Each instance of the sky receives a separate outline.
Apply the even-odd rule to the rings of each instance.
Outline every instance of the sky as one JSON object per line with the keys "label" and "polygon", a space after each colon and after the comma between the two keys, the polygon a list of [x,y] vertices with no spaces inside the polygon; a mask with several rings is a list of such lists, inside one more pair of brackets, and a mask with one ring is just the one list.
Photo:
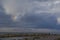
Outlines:
{"label": "sky", "polygon": [[[46,30],[49,30],[50,33],[50,31],[53,32],[53,31],[55,32],[55,31],[58,31],[59,32],[60,31],[60,0],[0,0],[0,27],[1,29],[0,30],[3,31],[3,28],[6,31],[7,29],[8,31],[12,31],[13,30],[13,31],[19,30],[19,31],[29,30],[30,31],[46,32]],[[45,31],[41,31],[41,30],[45,30]],[[10,30],[8,30],[9,28]],[[13,29],[11,30],[11,29]],[[16,30],[15,30],[16,29]],[[33,30],[34,29],[34,30]],[[40,31],[39,30],[40,30]],[[58,30],[59,30],[59,31]],[[48,32],[48,31],[47,32]]]}

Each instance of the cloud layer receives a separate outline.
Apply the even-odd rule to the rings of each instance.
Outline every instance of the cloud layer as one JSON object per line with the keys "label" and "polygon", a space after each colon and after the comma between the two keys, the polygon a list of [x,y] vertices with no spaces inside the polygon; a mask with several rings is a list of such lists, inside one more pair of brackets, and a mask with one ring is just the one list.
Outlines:
{"label": "cloud layer", "polygon": [[[8,14],[12,15],[12,19],[14,20],[18,19],[19,15],[20,17],[23,16],[28,12],[28,13],[31,12],[38,13],[36,14],[43,12],[52,13],[50,14],[58,13],[60,12],[59,10],[60,6],[58,5],[60,5],[60,1],[58,0],[2,0],[3,8],[4,6],[5,10],[7,13]],[[59,14],[57,14],[57,15],[58,15]]]}
{"label": "cloud layer", "polygon": [[[60,3],[60,0],[0,0],[0,13],[1,17],[2,17],[4,18],[0,18],[0,26],[4,28],[5,25],[7,27],[13,27],[26,28],[39,28],[42,29],[40,28],[44,29],[42,28],[47,29],[60,29],[59,25],[60,27],[60,5],[59,7]],[[2,25],[1,26],[1,24],[2,24]],[[4,26],[3,26],[3,25],[4,25]]]}

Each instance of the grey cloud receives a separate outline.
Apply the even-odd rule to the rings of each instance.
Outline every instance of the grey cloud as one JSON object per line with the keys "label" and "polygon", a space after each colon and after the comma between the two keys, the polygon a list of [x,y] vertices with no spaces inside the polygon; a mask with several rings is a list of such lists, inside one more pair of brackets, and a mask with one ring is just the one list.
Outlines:
{"label": "grey cloud", "polygon": [[[32,0],[34,2],[29,2],[30,0],[2,0],[3,6],[4,7],[6,12],[8,13],[6,14],[11,14],[13,19],[14,17],[12,16],[16,16],[17,19],[20,14],[20,17],[25,15],[26,12],[32,12],[33,10],[37,11],[39,10],[36,10],[36,8],[40,10],[39,11],[45,12],[43,11],[49,11],[51,9],[51,5],[47,5],[52,3],[47,1],[48,2],[40,2],[35,0],[35,1]],[[43,0],[44,1],[46,0]],[[42,0],[41,0],[41,1],[42,1]]]}
{"label": "grey cloud", "polygon": [[[30,13],[28,14],[27,14],[20,19],[20,23],[23,27],[27,27],[30,28],[28,27],[35,28],[49,28],[54,29],[55,28],[56,30],[55,26],[56,28],[57,20],[56,16],[48,13],[42,13],[38,14]],[[18,20],[18,22],[19,22],[19,21]]]}
{"label": "grey cloud", "polygon": [[[0,27],[11,27],[9,26],[13,27],[14,26],[13,22],[14,23],[11,18],[11,15],[9,15],[5,14],[5,11],[2,5],[0,5],[0,11],[1,9],[0,14]],[[13,25],[12,26],[12,24],[13,24]]]}
{"label": "grey cloud", "polygon": [[[2,22],[3,23],[5,22],[4,26],[9,26],[9,27],[23,27],[23,28],[49,28],[49,29],[55,29],[60,27],[57,27],[56,23],[57,24],[57,18],[56,15],[54,14],[55,12],[59,12],[58,9],[60,9],[57,7],[54,8],[54,7],[52,7],[52,4],[54,4],[53,6],[57,6],[54,4],[54,2],[52,2],[52,0],[50,1],[49,0],[32,0],[30,1],[30,0],[3,0],[2,4],[4,8],[6,13],[2,13],[2,14],[0,14],[1,15],[5,18],[1,19],[0,23]],[[14,21],[15,19],[18,19],[16,21]],[[32,3],[31,1],[33,1]],[[54,9],[53,11],[52,9]],[[55,8],[57,8],[55,9]],[[56,10],[57,9],[57,11]],[[44,7],[45,7],[45,8]],[[38,11],[39,11],[39,12]],[[4,16],[3,15],[4,15]],[[11,18],[12,18],[12,19]],[[13,20],[14,19],[14,20]]]}

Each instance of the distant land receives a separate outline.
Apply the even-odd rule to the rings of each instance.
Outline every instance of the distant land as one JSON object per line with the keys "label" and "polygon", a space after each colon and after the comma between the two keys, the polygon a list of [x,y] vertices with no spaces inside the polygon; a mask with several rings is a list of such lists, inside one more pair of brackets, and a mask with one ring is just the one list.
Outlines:
{"label": "distant land", "polygon": [[28,32],[29,33],[25,32],[0,32],[0,39],[4,39],[2,40],[8,39],[6,40],[13,39],[18,39],[23,38],[20,40],[24,40],[22,39],[27,40],[36,40],[34,39],[39,40],[37,39],[42,40],[60,40],[60,34],[56,34],[44,33],[40,33]]}

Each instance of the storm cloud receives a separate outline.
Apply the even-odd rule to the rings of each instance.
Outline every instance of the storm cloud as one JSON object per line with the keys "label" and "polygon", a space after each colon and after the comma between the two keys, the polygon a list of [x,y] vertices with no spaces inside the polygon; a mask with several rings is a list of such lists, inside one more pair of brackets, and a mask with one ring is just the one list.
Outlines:
{"label": "storm cloud", "polygon": [[59,25],[60,27],[60,8],[59,4],[60,6],[60,1],[58,0],[0,0],[0,16],[1,14],[0,18],[1,16],[0,21],[0,27],[4,27],[2,28],[7,27],[11,27],[24,28],[39,28],[42,29],[40,28],[44,29],[42,28],[47,29],[60,29]]}

